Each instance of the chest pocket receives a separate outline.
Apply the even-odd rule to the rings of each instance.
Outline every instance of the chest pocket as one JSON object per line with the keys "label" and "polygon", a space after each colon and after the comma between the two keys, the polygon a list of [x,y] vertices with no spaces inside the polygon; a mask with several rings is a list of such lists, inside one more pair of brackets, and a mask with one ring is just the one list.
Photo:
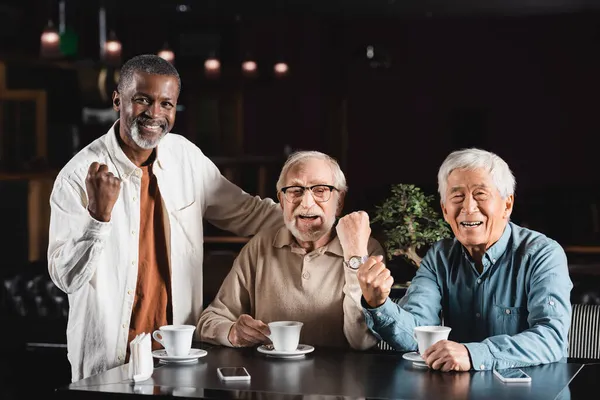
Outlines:
{"label": "chest pocket", "polygon": [[528,328],[527,323],[528,312],[526,307],[511,307],[499,304],[494,304],[494,322],[495,330],[494,334],[501,334],[514,335]]}
{"label": "chest pocket", "polygon": [[189,249],[190,252],[196,252],[196,248],[201,247],[203,243],[202,224],[202,219],[201,215],[198,211],[196,202],[194,201],[180,209],[171,212],[172,221],[171,228],[172,241],[175,241],[187,243],[183,248]]}

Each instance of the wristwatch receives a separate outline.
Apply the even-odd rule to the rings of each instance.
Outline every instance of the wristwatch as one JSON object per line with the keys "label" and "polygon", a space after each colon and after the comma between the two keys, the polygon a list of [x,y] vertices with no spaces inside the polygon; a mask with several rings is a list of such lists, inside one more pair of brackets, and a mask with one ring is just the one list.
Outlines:
{"label": "wristwatch", "polygon": [[354,270],[356,270],[367,260],[369,256],[365,255],[366,256],[352,256],[348,261],[344,261],[344,265]]}

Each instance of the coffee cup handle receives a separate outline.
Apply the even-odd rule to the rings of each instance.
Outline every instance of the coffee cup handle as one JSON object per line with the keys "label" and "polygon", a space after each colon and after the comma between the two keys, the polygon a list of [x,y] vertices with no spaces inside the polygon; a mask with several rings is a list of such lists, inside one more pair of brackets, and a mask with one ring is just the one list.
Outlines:
{"label": "coffee cup handle", "polygon": [[163,342],[162,337],[160,330],[155,330],[152,334],[153,339],[160,343],[164,348],[165,346]]}

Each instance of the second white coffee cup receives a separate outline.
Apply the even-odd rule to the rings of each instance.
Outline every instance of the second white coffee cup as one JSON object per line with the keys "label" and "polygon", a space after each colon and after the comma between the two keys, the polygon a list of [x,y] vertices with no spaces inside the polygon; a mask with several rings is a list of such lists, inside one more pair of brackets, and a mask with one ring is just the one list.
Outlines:
{"label": "second white coffee cup", "polygon": [[175,357],[187,356],[190,353],[194,331],[196,327],[192,325],[165,325],[154,331],[152,337],[164,347],[168,356]]}
{"label": "second white coffee cup", "polygon": [[269,328],[271,332],[269,339],[272,341],[275,351],[290,352],[297,350],[299,343],[301,330],[304,323],[297,321],[276,321],[268,323]]}
{"label": "second white coffee cup", "polygon": [[439,341],[448,339],[451,328],[446,326],[419,326],[414,328],[414,337],[418,344],[418,349],[420,354],[423,354],[430,346]]}

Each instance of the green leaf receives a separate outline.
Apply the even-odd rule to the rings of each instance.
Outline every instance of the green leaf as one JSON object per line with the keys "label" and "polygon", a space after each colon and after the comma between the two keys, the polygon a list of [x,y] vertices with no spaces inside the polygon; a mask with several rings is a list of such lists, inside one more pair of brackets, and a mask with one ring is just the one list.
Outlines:
{"label": "green leaf", "polygon": [[[395,254],[405,252],[411,245],[418,249],[424,246],[429,246],[439,240],[451,237],[452,233],[450,228],[433,206],[436,198],[432,195],[427,195],[418,187],[412,184],[392,184],[390,190],[391,194],[379,205],[375,206],[375,213],[372,219],[372,224],[380,226],[386,238],[383,244],[389,259],[393,258]],[[402,255],[409,261],[408,257]]]}

